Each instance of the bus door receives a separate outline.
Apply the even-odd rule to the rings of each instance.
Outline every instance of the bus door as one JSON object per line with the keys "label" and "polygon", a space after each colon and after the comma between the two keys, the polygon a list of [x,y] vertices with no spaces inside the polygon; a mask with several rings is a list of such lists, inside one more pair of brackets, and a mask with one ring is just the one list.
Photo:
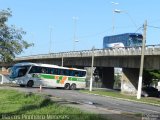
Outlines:
{"label": "bus door", "polygon": [[35,86],[39,86],[42,85],[42,81],[43,81],[40,77],[40,73],[41,75],[40,71],[40,67],[36,66],[32,66],[29,72],[28,73],[28,78],[29,76],[28,80],[33,80]]}

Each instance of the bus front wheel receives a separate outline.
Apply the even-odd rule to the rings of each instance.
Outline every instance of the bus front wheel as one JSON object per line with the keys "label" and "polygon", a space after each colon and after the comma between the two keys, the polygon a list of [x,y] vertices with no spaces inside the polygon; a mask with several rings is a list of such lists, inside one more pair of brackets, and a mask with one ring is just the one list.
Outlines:
{"label": "bus front wheel", "polygon": [[34,83],[32,80],[29,80],[27,84],[27,87],[32,87]]}
{"label": "bus front wheel", "polygon": [[73,83],[70,87],[71,90],[75,90],[76,88],[76,84]]}
{"label": "bus front wheel", "polygon": [[64,87],[64,89],[69,90],[70,88],[70,84],[68,83],[66,83]]}

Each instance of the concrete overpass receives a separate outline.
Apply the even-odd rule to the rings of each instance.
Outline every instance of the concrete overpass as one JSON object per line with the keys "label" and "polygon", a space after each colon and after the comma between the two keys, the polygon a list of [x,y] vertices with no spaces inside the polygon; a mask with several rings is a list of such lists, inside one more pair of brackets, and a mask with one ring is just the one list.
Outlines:
{"label": "concrete overpass", "polygon": [[[92,53],[93,53],[95,58],[94,65],[96,67],[113,67],[132,68],[139,68],[140,64],[141,48],[142,47],[135,47],[133,48],[125,48],[105,49],[95,49],[94,51],[90,50],[78,51],[62,52],[58,53],[45,54],[35,55],[20,57],[15,58],[15,62],[29,61],[33,62],[48,63],[60,65],[62,64],[62,60],[64,66],[80,66],[84,67],[87,66],[91,66],[91,61]],[[150,46],[146,46],[145,51],[144,69],[160,69],[160,45],[152,46],[154,45]]]}
{"label": "concrete overpass", "polygon": [[[136,93],[138,82],[139,71],[140,63],[141,51],[141,47],[126,47],[128,48],[124,48],[104,49],[97,49],[93,50],[75,51],[65,52],[46,54],[36,55],[20,57],[15,58],[14,62],[27,62],[46,63],[60,65],[76,67],[87,67],[91,66],[91,63],[92,55],[94,55],[94,67],[97,67],[101,72],[103,87],[113,88],[114,78],[114,67],[118,67],[123,68],[123,80],[122,91],[126,91],[132,93]],[[160,70],[160,45],[154,45],[150,46],[146,46],[145,49],[144,65],[144,69],[155,69]]]}

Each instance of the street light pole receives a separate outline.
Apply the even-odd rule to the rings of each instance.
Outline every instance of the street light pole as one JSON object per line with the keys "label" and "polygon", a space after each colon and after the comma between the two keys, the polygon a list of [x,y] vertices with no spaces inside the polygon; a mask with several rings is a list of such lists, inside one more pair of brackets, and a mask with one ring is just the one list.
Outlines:
{"label": "street light pole", "polygon": [[51,47],[52,41],[52,28],[50,26],[50,35],[49,48],[49,54],[51,53],[51,49],[52,45]]}
{"label": "street light pole", "polygon": [[114,11],[111,12],[113,12],[112,15],[113,13],[112,18],[112,25],[113,23],[112,31],[113,36],[114,34],[115,28],[114,23],[115,25],[115,18]]}
{"label": "street light pole", "polygon": [[146,20],[143,27],[144,27],[143,39],[142,46],[142,51],[141,49],[142,53],[141,51],[141,57],[140,70],[139,75],[138,88],[137,95],[137,99],[140,99],[141,98],[142,84],[142,78],[143,72],[144,58],[144,51],[145,53],[144,49],[145,51],[146,36],[147,25],[147,21]]}
{"label": "street light pole", "polygon": [[32,42],[34,45],[30,47],[32,48],[30,54],[32,55],[34,50],[33,49],[35,44],[34,43],[34,33],[31,33],[32,37]]}
{"label": "street light pole", "polygon": [[[113,24],[112,29],[112,34],[114,34],[115,30],[115,17],[114,12],[115,14],[114,9],[112,6],[112,26]],[[118,5],[120,3],[115,2],[111,2],[112,5]]]}
{"label": "street light pole", "polygon": [[77,38],[76,37],[77,24],[78,17],[73,17],[74,23],[74,30],[73,43],[73,51],[75,51],[75,46],[76,42],[78,42]]}

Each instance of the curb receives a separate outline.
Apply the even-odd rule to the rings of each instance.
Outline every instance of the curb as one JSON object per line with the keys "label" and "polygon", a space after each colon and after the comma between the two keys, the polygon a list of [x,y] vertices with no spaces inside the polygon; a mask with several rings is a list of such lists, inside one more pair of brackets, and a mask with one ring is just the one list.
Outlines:
{"label": "curb", "polygon": [[155,106],[159,106],[160,108],[160,104],[156,104],[152,103],[139,101],[133,100],[122,98],[115,97],[103,95],[96,94],[94,93],[82,92],[82,93],[95,95],[96,96],[101,96],[115,99],[119,100],[123,100],[131,102],[141,103]]}

